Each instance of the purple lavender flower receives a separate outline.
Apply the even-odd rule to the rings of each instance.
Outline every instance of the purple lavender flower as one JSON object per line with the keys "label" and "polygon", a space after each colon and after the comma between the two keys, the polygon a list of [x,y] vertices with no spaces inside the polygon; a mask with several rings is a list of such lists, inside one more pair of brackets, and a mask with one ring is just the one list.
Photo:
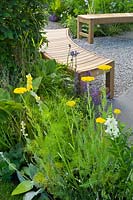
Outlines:
{"label": "purple lavender flower", "polygon": [[70,55],[73,57],[75,57],[80,53],[75,50],[72,50],[70,53]]}
{"label": "purple lavender flower", "polygon": [[99,105],[101,102],[100,96],[100,92],[98,88],[96,87],[92,87],[90,92],[91,98],[92,96],[92,100],[94,104],[95,105]]}
{"label": "purple lavender flower", "polygon": [[74,90],[75,94],[79,94],[80,90],[79,85],[80,87],[79,80],[79,75],[75,70],[74,77]]}

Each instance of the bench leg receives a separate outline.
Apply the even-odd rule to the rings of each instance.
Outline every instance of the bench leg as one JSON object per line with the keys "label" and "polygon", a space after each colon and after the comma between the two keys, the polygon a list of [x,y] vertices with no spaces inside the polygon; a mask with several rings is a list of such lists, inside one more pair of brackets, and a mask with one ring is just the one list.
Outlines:
{"label": "bench leg", "polygon": [[114,96],[114,62],[113,62],[110,64],[112,67],[110,71],[106,73],[106,87],[109,88],[110,96],[110,98],[113,98]]}
{"label": "bench leg", "polygon": [[94,40],[94,24],[93,20],[89,20],[89,27],[88,38],[88,42],[91,44],[93,44]]}
{"label": "bench leg", "polygon": [[77,39],[80,39],[81,37],[80,32],[82,32],[82,24],[77,18]]}

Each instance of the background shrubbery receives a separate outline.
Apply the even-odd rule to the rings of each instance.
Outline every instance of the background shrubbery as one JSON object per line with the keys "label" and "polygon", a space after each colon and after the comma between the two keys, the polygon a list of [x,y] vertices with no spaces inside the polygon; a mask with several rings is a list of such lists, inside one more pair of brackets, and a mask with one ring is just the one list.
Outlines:
{"label": "background shrubbery", "polygon": [[[1,0],[0,3],[0,50],[1,54],[0,55],[0,73],[1,79],[0,86],[6,87],[10,83],[14,84],[16,79],[18,79],[18,75],[22,72],[21,75],[25,74],[25,70],[28,70],[30,63],[34,61],[39,56],[38,49],[40,44],[43,40],[40,31],[44,26],[46,22],[46,18],[45,3],[43,0],[35,0],[31,1],[27,0],[22,1],[18,0],[14,1],[14,0],[9,1],[5,0],[5,1]],[[18,74],[16,77],[16,73]]]}
{"label": "background shrubbery", "polygon": [[[133,4],[131,0],[130,1],[126,0],[123,1],[117,0],[116,1],[110,0],[66,0],[67,1],[59,0],[61,1],[63,5],[62,10],[60,17],[61,20],[63,24],[70,28],[75,38],[76,36],[75,29],[76,23],[76,19],[77,15],[81,14],[94,13],[116,13],[133,12]],[[126,24],[126,25],[117,24],[114,25],[104,25],[96,26],[95,29],[95,35],[100,36],[117,34],[124,30],[128,30],[131,28],[130,25]],[[87,28],[85,28],[85,31],[87,31]],[[75,21],[74,19],[75,17]]]}

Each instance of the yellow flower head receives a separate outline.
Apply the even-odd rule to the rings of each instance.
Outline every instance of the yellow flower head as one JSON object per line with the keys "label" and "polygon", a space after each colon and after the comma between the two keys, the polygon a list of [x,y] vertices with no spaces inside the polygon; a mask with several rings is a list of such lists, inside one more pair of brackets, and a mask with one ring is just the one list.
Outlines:
{"label": "yellow flower head", "polygon": [[25,87],[21,87],[19,88],[15,88],[13,92],[16,94],[22,94],[28,91],[27,90]]}
{"label": "yellow flower head", "polygon": [[118,115],[122,112],[121,111],[120,109],[114,109],[114,113]]}
{"label": "yellow flower head", "polygon": [[113,67],[109,65],[100,65],[99,67],[98,65],[98,69],[105,71],[107,71],[111,69]]}
{"label": "yellow flower head", "polygon": [[32,84],[32,78],[31,74],[27,74],[29,75],[26,75],[27,81],[27,91],[29,91],[33,89]]}
{"label": "yellow flower head", "polygon": [[103,118],[100,117],[96,118],[96,123],[98,123],[102,124],[106,122],[107,121]]}
{"label": "yellow flower head", "polygon": [[74,107],[76,104],[76,102],[74,101],[70,101],[66,102],[66,105],[70,107]]}
{"label": "yellow flower head", "polygon": [[85,76],[81,77],[81,80],[85,82],[90,82],[95,80],[95,78],[91,76]]}

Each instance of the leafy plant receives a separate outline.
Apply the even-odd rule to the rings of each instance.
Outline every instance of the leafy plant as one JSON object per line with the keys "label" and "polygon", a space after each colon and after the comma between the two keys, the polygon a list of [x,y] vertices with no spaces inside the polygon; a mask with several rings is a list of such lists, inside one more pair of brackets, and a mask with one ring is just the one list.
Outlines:
{"label": "leafy plant", "polygon": [[72,34],[72,35],[75,39],[77,36],[77,22],[76,18],[70,15],[69,15],[66,21],[66,25],[70,30]]}
{"label": "leafy plant", "polygon": [[8,181],[9,182],[4,181],[0,181],[0,199],[3,200],[7,199],[10,200],[21,200],[24,198],[20,195],[16,196],[11,196],[11,193],[14,187],[14,184],[12,182]]}
{"label": "leafy plant", "polygon": [[[99,106],[99,113],[101,117],[96,119],[95,113],[90,95],[89,90],[90,85],[88,84],[87,96],[85,99],[86,103],[81,99],[77,99],[68,101],[64,98],[53,99],[49,98],[47,102],[38,105],[38,114],[33,118],[28,118],[33,127],[34,133],[34,139],[26,138],[27,143],[26,150],[31,156],[31,161],[33,159],[40,175],[35,176],[29,181],[27,186],[29,185],[28,190],[31,190],[36,181],[38,181],[37,185],[41,188],[42,187],[55,198],[66,199],[120,199],[128,197],[128,199],[132,199],[132,157],[133,149],[128,145],[127,141],[131,131],[125,131],[123,125],[119,122],[117,122],[117,112],[113,115],[111,106],[105,110],[107,104],[105,88],[103,88],[102,93],[103,98],[101,103]],[[22,183],[18,188],[23,191],[23,184],[25,185],[27,182]],[[80,108],[84,108],[87,111],[85,112]]]}
{"label": "leafy plant", "polygon": [[[25,74],[25,66],[27,66],[30,62],[39,57],[39,53],[37,48],[42,40],[41,32],[40,31],[46,23],[46,17],[47,15],[45,9],[44,2],[41,0],[39,1],[35,0],[31,2],[27,0],[23,1],[23,3],[19,0],[15,1],[11,1],[10,4],[6,1],[1,1],[0,3],[0,7],[1,19],[0,24],[1,28],[0,33],[0,49],[1,53],[0,60],[1,65],[0,70],[1,68],[1,74],[6,74],[9,82],[10,83],[15,85],[18,80],[14,73],[18,72],[24,74]],[[8,73],[3,73],[6,72]]]}
{"label": "leafy plant", "polygon": [[61,0],[53,0],[50,4],[50,12],[53,14],[57,14],[55,15],[60,16],[62,8],[63,5]]}
{"label": "leafy plant", "polygon": [[[15,142],[20,142],[21,138],[20,130],[19,127],[20,127],[18,121],[17,122],[18,116],[18,115],[20,116],[19,112],[22,111],[22,107],[21,103],[17,103],[14,101],[13,100],[10,94],[7,90],[0,88],[0,119],[1,117],[0,126],[0,150],[5,150],[9,149],[17,143]],[[14,125],[15,123],[15,127]]]}
{"label": "leafy plant", "polygon": [[[21,193],[25,193],[23,197],[27,200],[35,198],[46,199],[78,199],[112,199],[132,199],[133,187],[132,189],[133,175],[132,157],[133,151],[132,146],[128,144],[128,139],[131,134],[131,130],[125,130],[124,126],[117,118],[121,111],[117,109],[113,111],[111,106],[107,106],[106,92],[106,88],[101,88],[101,101],[96,110],[93,104],[90,91],[92,84],[89,83],[96,78],[88,76],[81,77],[81,81],[86,82],[86,91],[81,97],[77,98],[64,95],[57,86],[56,93],[48,92],[40,93],[42,92],[40,83],[45,83],[42,76],[32,81],[32,76],[27,74],[27,86],[14,89],[14,95],[20,95],[22,105],[25,110],[24,120],[21,124],[22,134],[25,146],[24,150],[26,159],[26,164],[22,166],[19,171],[10,159],[3,157],[6,162],[11,168],[17,172],[20,183],[13,191],[12,195],[16,195]],[[50,63],[51,69],[48,68],[47,61],[45,67],[42,61],[39,66],[45,69],[44,70],[41,75],[45,75],[45,79],[53,73],[58,74],[60,71],[60,65],[55,66],[55,63]],[[109,70],[112,66],[107,66]]]}

